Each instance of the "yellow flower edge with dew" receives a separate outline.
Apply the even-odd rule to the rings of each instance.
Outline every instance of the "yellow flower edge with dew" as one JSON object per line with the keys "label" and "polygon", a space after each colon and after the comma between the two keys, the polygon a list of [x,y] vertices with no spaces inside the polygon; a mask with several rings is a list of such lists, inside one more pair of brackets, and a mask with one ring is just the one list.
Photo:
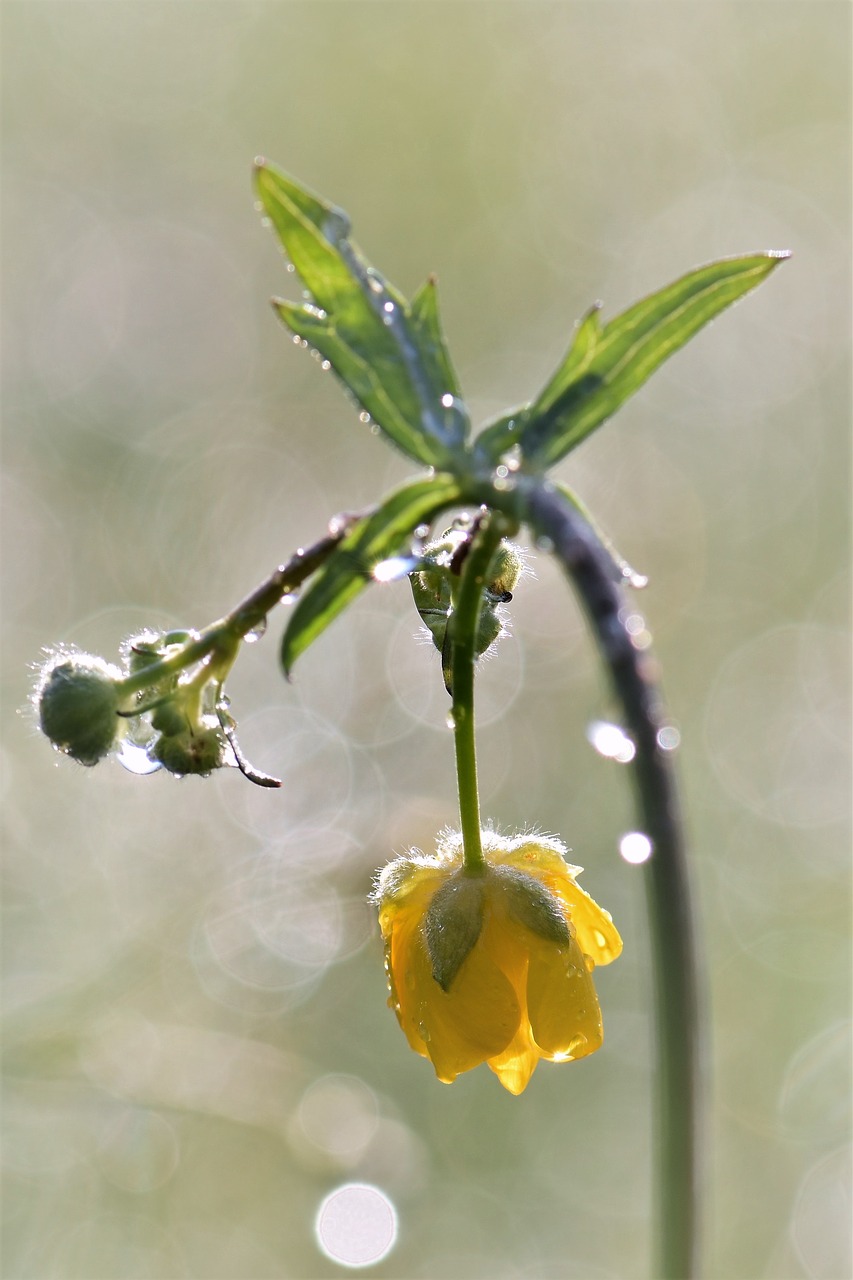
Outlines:
{"label": "yellow flower edge with dew", "polygon": [[572,1061],[594,1052],[603,1042],[602,1018],[591,971],[618,958],[623,945],[611,918],[575,881],[582,869],[566,862],[566,848],[558,838],[532,834],[504,837],[488,830],[481,834],[486,865],[480,876],[464,872],[462,836],[450,830],[439,835],[434,856],[415,849],[389,862],[379,874],[372,898],[378,907],[392,1006],[413,1050],[432,1061],[438,1078],[446,1083],[485,1061],[506,1089],[517,1095],[525,1089],[539,1060]]}

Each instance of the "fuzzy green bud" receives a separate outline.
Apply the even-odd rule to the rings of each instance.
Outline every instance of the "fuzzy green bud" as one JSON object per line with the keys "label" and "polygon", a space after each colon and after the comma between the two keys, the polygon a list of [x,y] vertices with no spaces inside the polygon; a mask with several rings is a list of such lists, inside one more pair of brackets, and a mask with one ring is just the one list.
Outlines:
{"label": "fuzzy green bud", "polygon": [[[448,621],[454,609],[461,578],[456,564],[470,535],[465,529],[452,528],[423,548],[424,567],[412,573],[410,579],[414,601],[422,620],[428,628],[436,648],[444,655]],[[505,631],[504,616],[499,606],[509,602],[525,567],[523,553],[516,545],[505,540],[500,543],[491,562],[483,591],[483,600],[475,640],[475,654],[481,657]]]}
{"label": "fuzzy green bud", "polygon": [[203,717],[202,722],[177,734],[161,734],[149,748],[149,754],[169,772],[177,776],[183,776],[191,774],[206,776],[216,769],[224,765],[227,745],[224,734],[214,717]]}
{"label": "fuzzy green bud", "polygon": [[84,765],[93,766],[113,750],[126,730],[126,721],[118,714],[122,707],[120,688],[122,671],[98,657],[83,653],[57,656],[44,667],[34,697],[40,728],[57,749]]}

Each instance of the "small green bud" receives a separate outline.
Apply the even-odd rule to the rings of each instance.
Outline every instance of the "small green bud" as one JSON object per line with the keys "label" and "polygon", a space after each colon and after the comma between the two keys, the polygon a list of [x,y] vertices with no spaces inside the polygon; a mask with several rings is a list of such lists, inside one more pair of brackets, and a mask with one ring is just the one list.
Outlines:
{"label": "small green bud", "polygon": [[151,727],[165,736],[178,736],[187,731],[188,727],[187,715],[178,701],[172,698],[168,698],[159,705],[151,710]]}
{"label": "small green bud", "polygon": [[[445,649],[448,621],[454,609],[460,578],[454,567],[456,559],[462,552],[469,533],[459,528],[450,528],[441,537],[424,546],[424,567],[412,573],[410,579],[415,605],[446,665],[450,661]],[[475,654],[482,656],[505,631],[505,618],[498,606],[508,603],[525,568],[523,553],[514,543],[503,540],[497,549],[489,567],[475,641]]]}
{"label": "small green bud", "polygon": [[503,540],[497,549],[489,568],[489,580],[486,592],[496,598],[497,602],[508,603],[525,568],[525,563],[521,550],[513,543]]}
{"label": "small green bud", "polygon": [[58,655],[44,667],[34,697],[40,728],[57,749],[84,765],[92,766],[112,751],[126,730],[126,721],[118,714],[121,709],[120,683],[122,676],[120,669],[93,655],[81,653]]}
{"label": "small green bud", "polygon": [[204,717],[202,722],[191,729],[186,727],[178,734],[161,734],[149,748],[149,754],[169,772],[177,776],[183,776],[191,774],[206,776],[216,769],[224,765],[227,745],[224,735],[217,721],[210,717]]}

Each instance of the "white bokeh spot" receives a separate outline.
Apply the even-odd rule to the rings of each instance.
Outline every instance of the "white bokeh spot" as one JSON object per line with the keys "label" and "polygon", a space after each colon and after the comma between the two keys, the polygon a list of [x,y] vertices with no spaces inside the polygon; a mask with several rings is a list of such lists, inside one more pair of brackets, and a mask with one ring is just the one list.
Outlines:
{"label": "white bokeh spot", "polygon": [[389,1254],[396,1240],[397,1230],[397,1216],[393,1204],[383,1192],[368,1184],[352,1183],[337,1188],[324,1199],[318,1210],[315,1227],[318,1244],[327,1256],[341,1265],[356,1268],[378,1263]]}

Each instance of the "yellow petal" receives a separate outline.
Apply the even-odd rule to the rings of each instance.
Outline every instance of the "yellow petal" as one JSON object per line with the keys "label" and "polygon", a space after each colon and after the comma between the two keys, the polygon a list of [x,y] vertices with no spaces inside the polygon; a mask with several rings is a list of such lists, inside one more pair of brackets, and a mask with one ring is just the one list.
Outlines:
{"label": "yellow petal", "polygon": [[577,884],[576,877],[582,869],[566,862],[561,852],[563,846],[557,839],[534,838],[512,841],[508,849],[494,855],[494,860],[507,862],[537,877],[565,904],[568,917],[576,932],[581,949],[597,965],[608,964],[618,957],[622,949],[621,937],[613,924],[610,914],[598,906],[594,899]]}
{"label": "yellow petal", "polygon": [[531,950],[528,974],[527,999],[529,1018],[533,1036],[543,1055],[551,1059],[566,1060],[579,1058],[595,1051],[602,1044],[602,1020],[592,977],[577,942],[566,948],[557,948],[536,940]]}
{"label": "yellow petal", "polygon": [[555,879],[549,886],[565,902],[570,922],[575,930],[578,943],[582,952],[591,958],[595,965],[606,965],[616,959],[622,951],[622,941],[609,913],[601,908],[570,876],[560,880]]}
{"label": "yellow petal", "polygon": [[414,915],[419,919],[424,913],[432,896],[448,876],[447,869],[434,866],[420,865],[412,860],[398,859],[384,867],[373,896],[378,906],[379,923],[383,938],[388,938],[396,920]]}
{"label": "yellow petal", "polygon": [[432,967],[423,938],[410,951],[411,974],[417,1003],[416,1024],[439,1078],[446,1081],[503,1051],[512,1038],[519,1024],[521,1013],[518,999],[512,985],[492,960],[489,952],[478,943],[462,965],[448,992],[444,992],[432,976]]}
{"label": "yellow petal", "polygon": [[532,1041],[529,1023],[524,1019],[512,1041],[502,1053],[488,1060],[488,1066],[497,1076],[503,1087],[516,1096],[524,1091],[537,1065],[541,1055],[539,1049]]}
{"label": "yellow petal", "polygon": [[412,1049],[424,1057],[428,1056],[427,1047],[420,1030],[418,1014],[419,1003],[415,998],[413,983],[413,956],[419,939],[420,921],[417,915],[409,914],[396,924],[386,945],[386,961],[388,965],[391,990],[391,1001],[398,1020]]}

